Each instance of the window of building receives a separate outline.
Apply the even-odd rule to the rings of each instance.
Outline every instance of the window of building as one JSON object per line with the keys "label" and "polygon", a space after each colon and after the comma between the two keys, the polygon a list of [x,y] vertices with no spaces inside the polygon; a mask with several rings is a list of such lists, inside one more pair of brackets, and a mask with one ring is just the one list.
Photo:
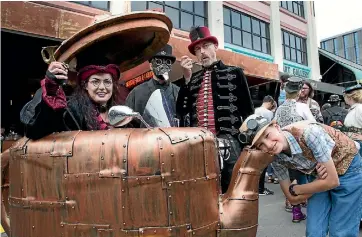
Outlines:
{"label": "window of building", "polygon": [[306,39],[300,37],[289,32],[282,30],[283,49],[283,53],[284,59],[301,64],[306,65],[307,65],[307,54]]}
{"label": "window of building", "polygon": [[158,9],[163,11],[171,19],[174,28],[189,31],[192,26],[207,26],[207,1],[131,1],[131,11],[143,11],[149,9]]}
{"label": "window of building", "polygon": [[223,7],[224,27],[224,39],[226,43],[229,43],[264,53],[270,54],[270,43],[269,24],[266,23],[258,19],[245,14],[227,7]]}
{"label": "window of building", "polygon": [[72,2],[77,3],[79,4],[88,6],[99,9],[109,11],[110,9],[110,2],[108,1],[74,1]]}
{"label": "window of building", "polygon": [[304,10],[304,6],[303,1],[281,1],[280,3],[280,7],[281,7],[299,16],[304,18],[305,17]]}
{"label": "window of building", "polygon": [[357,42],[361,42],[359,40],[359,36],[357,32],[355,32],[354,35],[355,46],[356,52],[356,63],[358,64],[362,64],[362,62],[360,56],[360,44]]}

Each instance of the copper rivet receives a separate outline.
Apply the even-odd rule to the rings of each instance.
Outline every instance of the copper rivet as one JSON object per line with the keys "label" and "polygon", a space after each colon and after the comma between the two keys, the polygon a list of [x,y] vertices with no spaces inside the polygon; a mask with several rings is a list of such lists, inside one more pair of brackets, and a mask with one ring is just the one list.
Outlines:
{"label": "copper rivet", "polygon": [[174,156],[174,153],[171,153],[171,156]]}
{"label": "copper rivet", "polygon": [[140,231],[141,234],[145,233],[143,232],[145,231]]}
{"label": "copper rivet", "polygon": [[125,207],[126,206],[122,206],[123,210]]}
{"label": "copper rivet", "polygon": [[61,226],[62,227],[64,227],[63,223]]}
{"label": "copper rivet", "polygon": [[112,174],[111,172],[111,176],[114,176],[113,172]]}
{"label": "copper rivet", "polygon": [[126,225],[125,221],[123,224],[124,225]]}
{"label": "copper rivet", "polygon": [[182,184],[184,184],[183,180],[181,183]]}
{"label": "copper rivet", "polygon": [[169,183],[169,186],[171,186],[171,183]]}
{"label": "copper rivet", "polygon": [[33,230],[35,227],[36,226],[32,226]]}
{"label": "copper rivet", "polygon": [[172,169],[172,172],[176,171],[174,170],[176,169]]}
{"label": "copper rivet", "polygon": [[52,201],[50,204],[51,205],[53,205]]}
{"label": "copper rivet", "polygon": [[126,159],[124,159],[123,162],[126,163]]}
{"label": "copper rivet", "polygon": [[69,199],[66,195],[65,199],[68,200]]}
{"label": "copper rivet", "polygon": [[136,178],[136,180],[139,180],[139,178]]}
{"label": "copper rivet", "polygon": [[160,164],[164,165],[166,163],[163,162]]}
{"label": "copper rivet", "polygon": [[74,226],[74,229],[76,229],[76,226]]}
{"label": "copper rivet", "polygon": [[171,215],[174,213],[170,212],[170,216]]}
{"label": "copper rivet", "polygon": [[169,230],[170,231],[172,231],[171,227]]}
{"label": "copper rivet", "polygon": [[124,178],[121,180],[125,181],[127,179]]}
{"label": "copper rivet", "polygon": [[105,157],[101,156],[101,160],[104,160],[104,158]]}
{"label": "copper rivet", "polygon": [[126,148],[126,144],[124,144],[123,147]]}
{"label": "copper rivet", "polygon": [[148,180],[150,180],[149,176],[147,179]]}
{"label": "copper rivet", "polygon": [[124,192],[124,189],[120,190],[123,192]]}
{"label": "copper rivet", "polygon": [[102,142],[102,146],[103,145],[106,143]]}
{"label": "copper rivet", "polygon": [[72,206],[72,209],[75,209],[75,206]]}
{"label": "copper rivet", "polygon": [[169,199],[170,198],[173,196],[169,195]]}
{"label": "copper rivet", "polygon": [[164,175],[163,177],[162,175],[162,179],[165,179]]}
{"label": "copper rivet", "polygon": [[87,174],[88,178],[90,175],[91,174]]}
{"label": "copper rivet", "polygon": [[195,235],[195,232],[192,233]]}
{"label": "copper rivet", "polygon": [[25,189],[21,189],[22,193],[24,190]]}

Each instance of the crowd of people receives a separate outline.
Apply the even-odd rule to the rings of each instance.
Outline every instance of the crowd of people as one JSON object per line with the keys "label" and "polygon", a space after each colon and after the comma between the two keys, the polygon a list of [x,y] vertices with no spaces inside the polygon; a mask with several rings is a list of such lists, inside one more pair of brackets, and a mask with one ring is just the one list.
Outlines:
{"label": "crowd of people", "polygon": [[[243,148],[249,146],[274,155],[276,160],[261,173],[259,188],[259,195],[272,195],[273,191],[265,187],[265,180],[279,184],[285,196],[286,210],[292,212],[292,222],[298,222],[307,219],[307,236],[325,236],[329,232],[331,236],[358,236],[359,219],[362,215],[362,162],[360,154],[362,123],[362,86],[358,85],[346,89],[343,99],[350,109],[341,108],[339,95],[331,95],[329,105],[323,105],[321,110],[319,104],[313,99],[314,93],[311,84],[287,75],[281,75],[280,97],[276,100],[271,96],[266,96],[261,107],[254,109],[247,81],[242,68],[226,65],[222,61],[217,59],[218,39],[212,35],[207,27],[197,27],[191,29],[189,37],[191,42],[188,49],[191,54],[195,55],[202,67],[201,71],[193,72],[193,60],[186,55],[181,58],[182,77],[178,87],[169,81],[169,73],[176,58],[172,55],[172,47],[168,45],[155,54],[149,61],[154,75],[152,79],[134,88],[124,103],[137,112],[143,113],[150,95],[157,89],[163,90],[171,102],[170,113],[179,120],[179,127],[202,127],[212,132],[218,140],[228,143],[230,150],[221,157],[222,166],[221,177],[222,193],[226,192],[234,166]],[[95,65],[86,65],[78,69],[77,84],[75,91],[70,97],[66,97],[60,82],[68,79],[68,69],[66,63],[52,62],[49,67],[39,89],[29,103],[25,105],[19,117],[26,128],[26,136],[33,139],[39,139],[53,132],[72,130],[102,130],[114,128],[109,122],[108,113],[111,106],[121,104],[118,83],[121,73],[119,67],[113,64]],[[250,136],[249,142],[240,139],[239,135],[246,133]],[[301,206],[307,206],[307,215],[302,213]],[[136,127],[141,125],[132,123]]]}

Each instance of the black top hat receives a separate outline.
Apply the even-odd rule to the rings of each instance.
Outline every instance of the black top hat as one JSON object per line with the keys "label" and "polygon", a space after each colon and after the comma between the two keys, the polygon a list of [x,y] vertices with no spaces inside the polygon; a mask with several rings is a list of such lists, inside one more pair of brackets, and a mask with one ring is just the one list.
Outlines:
{"label": "black top hat", "polygon": [[171,59],[173,65],[174,61],[175,63],[176,57],[172,55],[172,46],[168,44],[166,45],[152,57],[149,61],[151,61],[151,59],[156,57],[159,58],[167,58]]}
{"label": "black top hat", "polygon": [[295,77],[289,77],[285,87],[285,91],[288,93],[294,93],[300,91],[302,87],[302,83],[303,83],[302,79]]}
{"label": "black top hat", "polygon": [[334,94],[330,96],[328,102],[337,102],[341,101],[340,97],[338,95]]}
{"label": "black top hat", "polygon": [[349,87],[345,88],[344,93],[349,93],[353,91],[362,89],[362,88],[361,84],[359,84]]}

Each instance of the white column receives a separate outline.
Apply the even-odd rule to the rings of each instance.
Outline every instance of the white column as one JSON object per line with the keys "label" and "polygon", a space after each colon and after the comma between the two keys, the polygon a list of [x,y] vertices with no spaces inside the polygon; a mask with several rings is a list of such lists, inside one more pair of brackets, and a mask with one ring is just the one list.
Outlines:
{"label": "white column", "polygon": [[274,58],[274,63],[279,65],[278,66],[278,70],[283,73],[283,59],[282,40],[281,35],[280,16],[279,5],[279,1],[270,1],[271,14],[270,21],[270,29],[271,49],[271,53]]}
{"label": "white column", "polygon": [[112,15],[115,15],[126,14],[130,12],[131,12],[131,1],[121,0],[122,1],[117,0],[114,0],[110,1],[110,11]]}
{"label": "white column", "polygon": [[308,36],[307,41],[307,51],[308,65],[311,69],[311,74],[310,76],[312,80],[316,80],[320,81],[321,77],[319,62],[318,45],[319,45],[317,41],[317,30],[315,20],[314,11],[313,7],[314,7],[313,1],[305,1],[304,4],[305,19],[307,20],[307,27],[308,25],[307,32]]}
{"label": "white column", "polygon": [[208,4],[208,27],[210,30],[211,34],[217,38],[219,43],[219,48],[223,49],[224,47],[224,33],[223,12],[223,2],[221,1],[209,1]]}
{"label": "white column", "polygon": [[311,79],[320,81],[319,80],[321,79],[320,70],[319,58],[318,49],[319,43],[317,42],[316,27],[314,12],[313,6],[314,7],[313,1],[305,1],[304,3],[305,11],[305,15],[307,22],[307,53],[308,65],[311,69],[311,76],[310,74]]}

